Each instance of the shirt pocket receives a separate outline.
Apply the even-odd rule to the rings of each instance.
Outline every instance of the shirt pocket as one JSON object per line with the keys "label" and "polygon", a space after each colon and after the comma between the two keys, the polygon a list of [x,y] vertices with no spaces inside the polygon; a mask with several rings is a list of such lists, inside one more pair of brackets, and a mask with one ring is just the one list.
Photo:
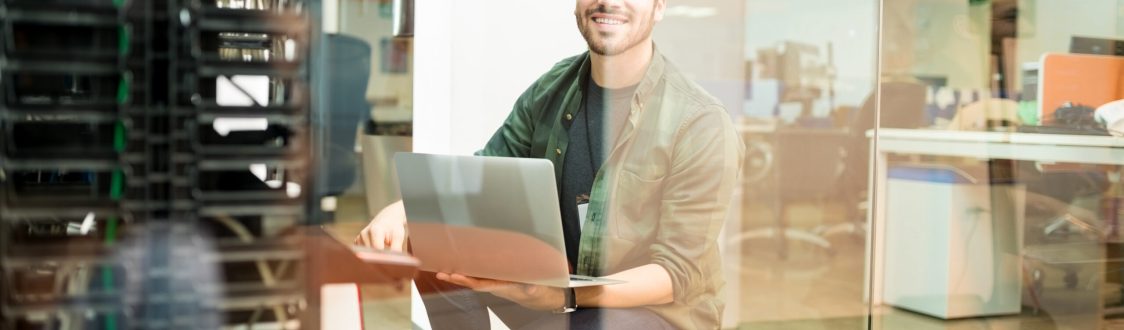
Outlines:
{"label": "shirt pocket", "polygon": [[659,218],[661,203],[663,177],[647,178],[627,170],[621,170],[615,191],[614,200],[610,201],[617,211],[611,219],[616,237],[634,242],[650,240],[654,238],[655,232]]}

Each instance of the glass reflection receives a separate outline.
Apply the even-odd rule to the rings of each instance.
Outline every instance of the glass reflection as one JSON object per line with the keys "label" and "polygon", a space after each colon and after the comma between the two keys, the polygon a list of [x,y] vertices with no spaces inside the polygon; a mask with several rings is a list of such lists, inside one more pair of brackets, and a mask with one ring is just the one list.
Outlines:
{"label": "glass reflection", "polygon": [[726,311],[737,315],[737,326],[756,328],[863,328],[865,323],[864,280],[867,181],[869,146],[865,133],[875,126],[876,117],[873,87],[876,81],[877,1],[786,1],[752,0],[745,3],[745,100],[737,123],[748,152],[743,170],[740,212],[731,219],[741,226],[727,228],[727,252],[740,255],[734,274],[726,279],[737,287],[739,305]]}
{"label": "glass reflection", "polygon": [[[1121,85],[1124,28],[1119,24],[1124,4],[1115,0],[1074,2],[1043,0],[947,1],[909,0],[883,2],[880,117],[874,175],[875,197],[871,293],[875,328],[953,328],[969,324],[1039,329],[1112,327],[1122,305],[1118,266],[1119,165],[1124,163],[1116,130],[1124,90]],[[888,83],[914,91],[889,92]]]}

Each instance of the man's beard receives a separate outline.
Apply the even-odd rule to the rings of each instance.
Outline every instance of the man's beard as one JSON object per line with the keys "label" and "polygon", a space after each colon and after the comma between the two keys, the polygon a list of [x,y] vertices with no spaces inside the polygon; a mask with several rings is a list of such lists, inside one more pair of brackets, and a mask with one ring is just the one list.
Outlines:
{"label": "man's beard", "polygon": [[[591,25],[596,23],[589,17],[594,13],[602,12],[606,13],[604,10],[598,9],[584,15],[580,15],[577,19],[580,32],[587,43],[589,50],[593,53],[603,56],[611,56],[618,55],[634,47],[643,41],[647,36],[651,34],[653,27],[651,23],[655,17],[650,17],[646,25],[642,25],[642,30],[638,31],[633,31],[628,35],[624,36],[624,39],[617,43],[608,42],[605,38],[596,39],[595,30]],[[634,22],[630,17],[629,22]]]}

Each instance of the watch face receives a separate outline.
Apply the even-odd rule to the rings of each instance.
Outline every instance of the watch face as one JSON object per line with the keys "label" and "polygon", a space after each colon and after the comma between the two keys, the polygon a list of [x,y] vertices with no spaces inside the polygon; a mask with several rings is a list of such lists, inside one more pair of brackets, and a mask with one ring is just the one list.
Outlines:
{"label": "watch face", "polygon": [[554,311],[554,313],[568,313],[576,311],[577,307],[576,302],[576,295],[575,288],[567,288],[563,290],[564,294],[564,306]]}
{"label": "watch face", "polygon": [[561,314],[570,313],[576,311],[576,308],[568,307],[562,307],[562,308],[552,311],[553,313],[557,314]]}

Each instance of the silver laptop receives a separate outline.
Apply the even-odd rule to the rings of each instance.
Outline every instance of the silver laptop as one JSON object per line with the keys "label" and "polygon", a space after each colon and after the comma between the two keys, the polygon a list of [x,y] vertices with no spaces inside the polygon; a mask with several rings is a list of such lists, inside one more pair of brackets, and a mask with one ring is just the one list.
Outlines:
{"label": "silver laptop", "polygon": [[476,277],[560,287],[577,287],[616,284],[622,281],[569,274],[553,167],[550,160],[515,158],[439,155],[412,153],[397,153],[395,157],[397,175],[407,217],[407,227],[413,252],[421,262],[420,270],[435,272],[455,273]]}

